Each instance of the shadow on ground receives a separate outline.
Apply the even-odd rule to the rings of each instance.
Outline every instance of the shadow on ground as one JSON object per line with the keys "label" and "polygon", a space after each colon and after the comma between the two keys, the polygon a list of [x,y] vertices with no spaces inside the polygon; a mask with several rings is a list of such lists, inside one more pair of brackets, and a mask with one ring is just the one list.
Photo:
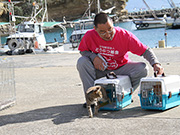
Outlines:
{"label": "shadow on ground", "polygon": [[[0,126],[3,126],[8,124],[23,123],[36,121],[43,120],[52,119],[53,123],[57,125],[60,124],[72,122],[76,119],[85,117],[88,118],[86,109],[82,107],[82,104],[76,104],[72,105],[56,106],[52,107],[42,108],[29,111],[15,114],[0,116]],[[99,118],[116,119],[121,119],[133,117],[138,117],[155,114],[156,113],[161,113],[161,111],[150,111],[142,110],[141,107],[137,107],[133,108],[124,108],[123,110],[117,111],[100,111],[97,117]]]}
{"label": "shadow on ground", "polygon": [[23,123],[36,121],[43,120],[52,119],[53,123],[55,124],[59,124],[71,122],[76,119],[79,118],[80,118],[86,115],[86,108],[85,110],[82,106],[82,104],[76,104],[72,105],[56,106],[53,107],[41,108],[25,112],[14,114],[7,115],[1,116],[0,117],[0,126],[3,126],[8,124]]}

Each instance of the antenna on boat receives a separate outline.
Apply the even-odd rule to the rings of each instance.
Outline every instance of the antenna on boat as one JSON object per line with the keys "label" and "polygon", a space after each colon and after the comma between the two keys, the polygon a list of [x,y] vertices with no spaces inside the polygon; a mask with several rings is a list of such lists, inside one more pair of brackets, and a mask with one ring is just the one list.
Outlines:
{"label": "antenna on boat", "polygon": [[8,0],[8,3],[7,3],[9,11],[9,16],[10,30],[10,34],[14,33],[15,31],[16,33],[15,21],[16,21],[14,13],[14,3],[16,3],[16,4],[21,2],[12,2],[12,0]]}
{"label": "antenna on boat", "polygon": [[[44,22],[45,18],[47,22],[48,20],[47,5],[47,1],[45,0],[41,0],[41,3],[36,3],[36,1],[33,2],[33,11],[31,16],[31,20],[29,21],[38,21],[36,20],[37,18],[36,19],[37,15],[41,13],[42,12],[43,12],[43,16],[41,22]],[[40,9],[38,8],[41,7]]]}
{"label": "antenna on boat", "polygon": [[[15,24],[16,18],[23,18],[27,20],[28,18],[31,21],[36,21],[37,23],[37,17],[41,12],[42,14],[41,22],[44,22],[45,20],[48,21],[47,5],[47,0],[40,0],[40,1],[38,4],[35,0],[32,4],[33,6],[33,10],[31,16],[27,17],[25,16],[21,16],[15,15],[14,10],[14,5],[19,3],[22,1],[16,1],[12,2],[12,0],[7,0],[9,1],[4,3],[7,3],[8,7],[9,15],[9,21],[11,25],[12,29],[11,31],[15,31]],[[30,0],[29,1],[30,3]]]}

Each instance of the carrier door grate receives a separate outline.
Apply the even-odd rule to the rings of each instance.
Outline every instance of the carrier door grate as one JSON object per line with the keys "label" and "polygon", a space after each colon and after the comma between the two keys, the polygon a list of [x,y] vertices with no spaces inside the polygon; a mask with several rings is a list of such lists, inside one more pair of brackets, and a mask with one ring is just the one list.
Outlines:
{"label": "carrier door grate", "polygon": [[162,107],[162,91],[161,82],[152,82],[154,81],[150,82],[149,81],[147,82],[142,82],[141,85],[141,92],[140,90],[141,94],[140,92],[141,96],[141,102],[142,106],[147,106],[158,107]]}

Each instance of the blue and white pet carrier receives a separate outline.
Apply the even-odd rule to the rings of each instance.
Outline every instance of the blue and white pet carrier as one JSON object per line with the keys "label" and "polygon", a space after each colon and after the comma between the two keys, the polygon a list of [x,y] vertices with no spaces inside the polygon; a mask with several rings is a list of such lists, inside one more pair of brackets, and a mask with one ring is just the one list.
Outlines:
{"label": "blue and white pet carrier", "polygon": [[112,102],[105,105],[101,105],[100,103],[100,110],[110,110],[114,111],[119,110],[125,107],[130,104],[131,104],[132,93],[133,91],[132,86],[130,80],[128,76],[117,75],[117,76],[112,78],[106,77],[101,78],[95,81],[95,85],[100,85],[105,88],[107,95],[111,101]]}
{"label": "blue and white pet carrier", "polygon": [[140,90],[138,94],[139,95],[141,104],[141,108],[145,109],[164,110],[171,108],[175,106],[180,105],[180,76],[178,75],[168,75],[170,76],[166,76],[150,77],[142,78],[140,84]]}

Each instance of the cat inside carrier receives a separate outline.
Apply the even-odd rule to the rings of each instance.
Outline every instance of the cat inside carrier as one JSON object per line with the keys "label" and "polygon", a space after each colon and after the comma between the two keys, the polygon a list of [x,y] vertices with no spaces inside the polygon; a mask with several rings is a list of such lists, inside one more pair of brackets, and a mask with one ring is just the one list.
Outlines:
{"label": "cat inside carrier", "polygon": [[163,75],[165,76],[151,77],[146,77],[141,79],[140,84],[140,90],[138,94],[139,95],[141,104],[141,108],[145,109],[149,109],[164,110],[171,108],[180,104],[180,76],[178,75],[171,75],[167,76]]}
{"label": "cat inside carrier", "polygon": [[161,86],[161,82],[142,82],[141,86],[142,92],[142,101],[143,99],[142,105],[145,106],[151,106],[158,107],[162,107],[162,93]]}

